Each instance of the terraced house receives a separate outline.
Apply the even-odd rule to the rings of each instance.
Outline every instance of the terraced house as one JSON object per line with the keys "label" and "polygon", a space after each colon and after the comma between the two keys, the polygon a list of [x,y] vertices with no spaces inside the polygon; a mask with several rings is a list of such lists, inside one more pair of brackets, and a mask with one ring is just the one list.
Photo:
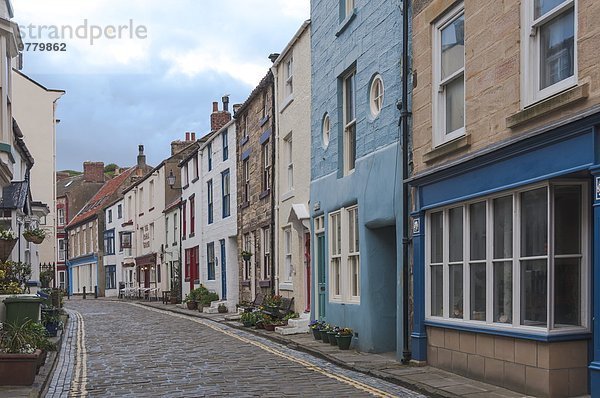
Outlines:
{"label": "terraced house", "polygon": [[329,323],[354,329],[356,347],[362,351],[377,352],[391,352],[399,359],[403,358],[402,265],[402,187],[402,157],[399,142],[400,130],[398,126],[400,115],[397,104],[401,97],[401,57],[402,18],[400,1],[317,0],[311,2],[311,46],[312,70],[310,215],[314,239],[312,258],[314,263],[315,299],[312,308],[316,317]]}
{"label": "terraced house", "polygon": [[600,96],[598,57],[600,3],[591,0],[465,1],[432,0],[415,2],[413,13],[414,76],[418,76],[413,98],[414,173],[410,180],[413,189],[414,305],[413,357],[429,364],[535,396],[576,396],[588,393],[596,397],[600,392],[600,264],[600,165],[598,135]]}

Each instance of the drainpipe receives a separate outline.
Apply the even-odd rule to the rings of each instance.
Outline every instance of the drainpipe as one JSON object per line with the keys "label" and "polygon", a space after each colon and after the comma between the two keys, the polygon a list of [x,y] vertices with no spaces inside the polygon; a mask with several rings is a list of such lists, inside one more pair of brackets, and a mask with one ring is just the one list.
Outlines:
{"label": "drainpipe", "polygon": [[403,225],[402,229],[403,233],[402,242],[403,290],[403,363],[408,363],[411,358],[411,352],[409,346],[409,283],[408,279],[409,275],[409,266],[408,262],[409,258],[409,246],[410,242],[408,225],[409,221],[408,190],[408,168],[409,164],[408,153],[409,148],[408,141],[408,120],[411,115],[408,105],[409,57],[408,51],[409,29],[409,0],[402,0],[403,27],[402,32],[402,103],[401,114],[402,142],[402,171],[403,175],[402,190],[402,217]]}
{"label": "drainpipe", "polygon": [[276,114],[275,109],[276,104],[275,95],[275,79],[273,76],[271,85],[272,103],[271,114],[272,118],[271,123],[271,165],[272,169],[271,178],[271,190],[270,194],[271,204],[271,223],[270,246],[271,268],[271,294],[275,295],[275,270],[276,272],[275,259],[279,257],[274,255],[275,241],[275,213],[276,209],[275,202],[275,172],[276,167],[275,163],[276,159],[275,154],[275,146],[276,148],[275,139],[276,127],[275,118]]}

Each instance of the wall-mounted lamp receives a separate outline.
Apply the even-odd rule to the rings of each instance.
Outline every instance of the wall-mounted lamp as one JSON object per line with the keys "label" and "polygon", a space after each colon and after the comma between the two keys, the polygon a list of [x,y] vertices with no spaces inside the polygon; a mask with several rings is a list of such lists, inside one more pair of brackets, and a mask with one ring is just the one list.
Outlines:
{"label": "wall-mounted lamp", "polygon": [[173,188],[175,184],[176,180],[176,176],[174,175],[172,169],[171,171],[170,169],[169,174],[167,177],[167,184],[171,187],[169,188]]}

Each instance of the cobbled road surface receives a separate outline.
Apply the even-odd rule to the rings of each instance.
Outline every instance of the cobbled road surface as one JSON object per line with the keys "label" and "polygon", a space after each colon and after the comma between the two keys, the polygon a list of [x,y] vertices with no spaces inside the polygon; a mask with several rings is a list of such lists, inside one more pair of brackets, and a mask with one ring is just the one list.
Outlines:
{"label": "cobbled road surface", "polygon": [[341,368],[307,354],[299,352],[257,336],[213,321],[185,316],[129,303],[99,300],[69,300],[66,305],[70,318],[56,368],[45,397],[205,397],[233,396],[238,397],[281,397],[296,396],[319,397],[354,397],[379,396],[422,397],[417,393],[375,378]]}

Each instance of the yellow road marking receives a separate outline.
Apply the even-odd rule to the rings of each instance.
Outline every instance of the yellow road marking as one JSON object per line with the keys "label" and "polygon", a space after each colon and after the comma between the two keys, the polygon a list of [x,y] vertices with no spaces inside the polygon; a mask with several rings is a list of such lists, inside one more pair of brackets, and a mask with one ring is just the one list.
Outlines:
{"label": "yellow road marking", "polygon": [[83,397],[87,396],[87,351],[85,345],[85,324],[82,315],[76,311],[72,311],[75,315],[77,322],[76,349],[76,354],[75,373],[70,393],[76,396]]}
{"label": "yellow road marking", "polygon": [[181,314],[149,307],[134,303],[126,303],[134,306],[159,313],[195,322],[201,324],[219,332],[234,338],[245,343],[253,345],[272,354],[296,363],[307,369],[344,383],[349,385],[357,389],[378,397],[393,397],[395,396],[384,391],[355,380],[343,375],[333,374],[320,367],[302,359],[297,358],[264,344],[244,337],[230,331],[214,325],[213,322],[191,317]]}

